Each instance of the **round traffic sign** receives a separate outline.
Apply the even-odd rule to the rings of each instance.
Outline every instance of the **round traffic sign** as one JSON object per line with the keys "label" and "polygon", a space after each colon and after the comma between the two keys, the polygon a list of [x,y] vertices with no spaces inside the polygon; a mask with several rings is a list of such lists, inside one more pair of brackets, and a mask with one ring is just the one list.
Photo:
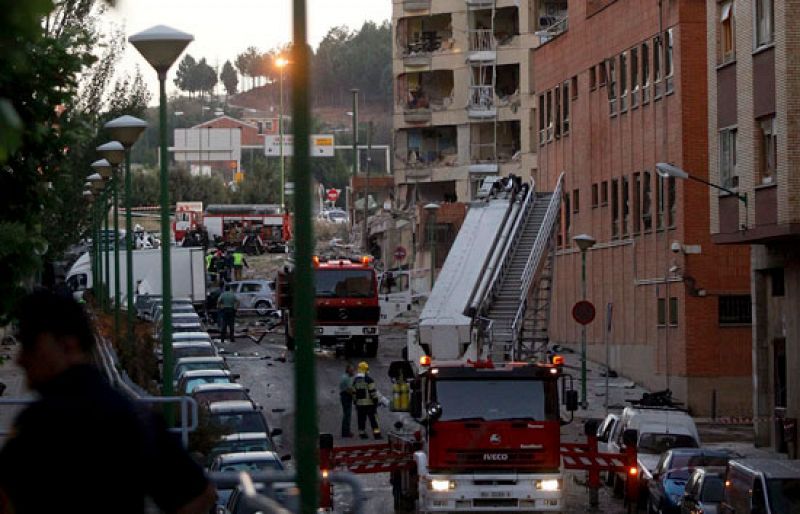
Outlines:
{"label": "round traffic sign", "polygon": [[398,246],[395,250],[394,255],[395,259],[399,261],[401,261],[405,259],[407,255],[406,249],[402,246]]}
{"label": "round traffic sign", "polygon": [[326,193],[327,199],[332,202],[336,202],[338,199],[339,195],[339,191],[333,188],[332,188],[326,191]]}
{"label": "round traffic sign", "polygon": [[575,304],[572,310],[572,316],[576,322],[583,325],[587,325],[593,321],[596,313],[594,305],[588,301],[583,300],[575,303]]}

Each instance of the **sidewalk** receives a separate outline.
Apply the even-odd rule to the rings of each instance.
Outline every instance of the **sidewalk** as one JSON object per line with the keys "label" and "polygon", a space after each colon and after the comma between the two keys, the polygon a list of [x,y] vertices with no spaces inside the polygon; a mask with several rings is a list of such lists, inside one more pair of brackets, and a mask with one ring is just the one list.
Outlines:
{"label": "sidewalk", "polygon": [[[696,420],[697,426],[703,446],[713,449],[728,451],[735,457],[744,458],[756,457],[760,458],[787,459],[786,455],[775,452],[772,448],[758,448],[754,446],[753,426],[749,424],[726,424],[716,423],[711,420]],[[605,364],[587,360],[587,409],[580,409],[574,413],[576,420],[602,419],[606,416],[605,399]],[[608,412],[620,414],[623,408],[629,405],[626,400],[639,399],[648,390],[624,377],[608,378],[609,405]],[[574,378],[574,388],[580,393],[580,379],[581,371],[579,350],[570,352],[571,348],[563,347],[560,353],[565,359],[565,368]]]}

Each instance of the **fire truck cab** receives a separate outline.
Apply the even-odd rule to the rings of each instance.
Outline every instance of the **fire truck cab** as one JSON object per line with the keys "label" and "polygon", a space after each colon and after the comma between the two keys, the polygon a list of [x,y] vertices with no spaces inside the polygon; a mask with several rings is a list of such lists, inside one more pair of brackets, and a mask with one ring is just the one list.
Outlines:
{"label": "fire truck cab", "polygon": [[414,453],[417,477],[417,508],[422,512],[558,512],[564,509],[564,483],[560,469],[560,430],[561,424],[558,381],[562,374],[559,366],[509,362],[496,368],[491,362],[433,362],[419,376],[419,389],[412,393],[411,414],[420,419],[426,433],[423,449]]}

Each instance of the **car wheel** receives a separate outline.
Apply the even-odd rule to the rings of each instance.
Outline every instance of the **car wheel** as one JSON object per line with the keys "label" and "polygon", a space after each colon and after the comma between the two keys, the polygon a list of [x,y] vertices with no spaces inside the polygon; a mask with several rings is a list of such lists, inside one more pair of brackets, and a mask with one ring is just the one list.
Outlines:
{"label": "car wheel", "polygon": [[255,306],[256,311],[259,316],[265,316],[269,313],[270,307],[269,303],[267,301],[261,300],[256,303]]}

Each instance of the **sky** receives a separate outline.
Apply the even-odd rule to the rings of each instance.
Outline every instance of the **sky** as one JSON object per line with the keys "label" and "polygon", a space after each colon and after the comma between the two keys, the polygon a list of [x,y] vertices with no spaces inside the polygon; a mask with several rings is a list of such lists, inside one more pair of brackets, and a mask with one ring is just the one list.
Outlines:
{"label": "sky", "polygon": [[[195,38],[186,51],[198,60],[204,56],[212,67],[219,63],[220,70],[226,59],[232,60],[249,46],[254,46],[263,51],[285,44],[291,40],[292,0],[117,0],[117,5],[107,14],[109,21],[122,25],[128,35],[162,24],[192,34]],[[307,0],[309,42],[315,48],[330,28],[341,25],[356,29],[368,20],[380,22],[391,18],[392,0]],[[126,71],[133,70],[138,63],[156,103],[158,90],[155,73],[131,45],[127,45],[126,52],[119,69]],[[174,90],[173,78],[177,63],[170,71],[168,90]]]}

